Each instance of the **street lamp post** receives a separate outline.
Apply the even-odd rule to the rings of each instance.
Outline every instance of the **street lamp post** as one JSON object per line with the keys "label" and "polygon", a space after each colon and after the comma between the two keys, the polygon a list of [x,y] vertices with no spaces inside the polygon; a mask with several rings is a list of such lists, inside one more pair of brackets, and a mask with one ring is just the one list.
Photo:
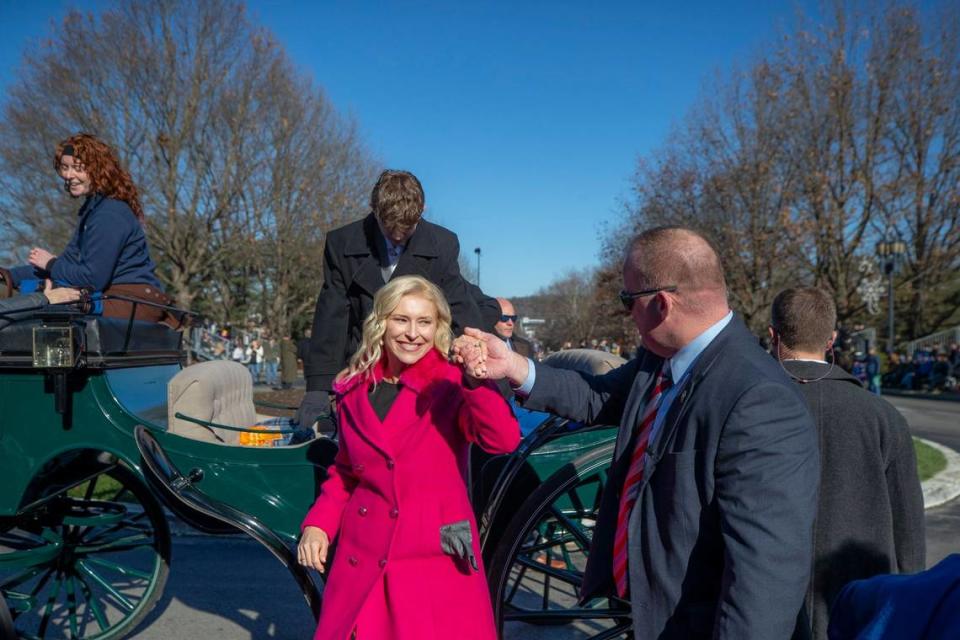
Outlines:
{"label": "street lamp post", "polygon": [[473,250],[476,255],[477,267],[476,266],[477,272],[476,278],[477,280],[477,287],[480,287],[480,268],[481,248],[477,247]]}
{"label": "street lamp post", "polygon": [[887,352],[892,353],[894,349],[895,320],[894,311],[894,291],[893,284],[894,274],[899,262],[906,252],[906,246],[904,242],[893,239],[893,233],[888,233],[886,238],[877,244],[876,251],[883,265],[884,271],[887,276],[888,318]]}

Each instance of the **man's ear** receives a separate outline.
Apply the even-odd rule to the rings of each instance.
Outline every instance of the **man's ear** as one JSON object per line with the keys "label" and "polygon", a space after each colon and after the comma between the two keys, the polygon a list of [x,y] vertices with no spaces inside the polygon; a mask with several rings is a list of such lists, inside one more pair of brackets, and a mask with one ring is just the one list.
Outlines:
{"label": "man's ear", "polygon": [[826,351],[828,351],[833,348],[835,342],[838,334],[839,333],[835,330],[834,330],[826,346]]}
{"label": "man's ear", "polygon": [[774,329],[772,326],[768,325],[768,334],[771,340],[771,343],[774,339],[775,341],[776,335]]}

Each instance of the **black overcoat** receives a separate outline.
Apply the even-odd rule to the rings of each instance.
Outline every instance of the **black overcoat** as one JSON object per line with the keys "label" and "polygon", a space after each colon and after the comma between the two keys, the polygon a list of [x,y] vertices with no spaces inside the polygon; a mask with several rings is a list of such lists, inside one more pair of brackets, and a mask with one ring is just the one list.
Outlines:
{"label": "black overcoat", "polygon": [[[334,377],[344,368],[360,344],[363,321],[372,310],[374,294],[385,284],[381,269],[386,244],[373,213],[362,219],[328,233],[324,254],[324,281],[316,304],[309,357],[304,363],[308,391],[330,390]],[[459,270],[459,242],[455,233],[422,219],[402,254],[390,279],[406,275],[420,275],[439,286],[451,307],[455,334],[467,326],[489,330],[481,318],[480,305],[498,305],[495,299],[477,300],[471,294]]]}
{"label": "black overcoat", "polygon": [[925,534],[923,500],[912,439],[905,419],[892,405],[864,389],[858,380],[840,368],[810,361],[785,361],[784,368],[799,379],[819,380],[800,384],[799,388],[809,405],[817,427],[821,453],[821,478],[819,504],[815,528],[815,554],[811,581],[805,602],[814,638],[826,640],[831,605],[842,588],[850,581],[887,573],[913,573],[925,569]]}

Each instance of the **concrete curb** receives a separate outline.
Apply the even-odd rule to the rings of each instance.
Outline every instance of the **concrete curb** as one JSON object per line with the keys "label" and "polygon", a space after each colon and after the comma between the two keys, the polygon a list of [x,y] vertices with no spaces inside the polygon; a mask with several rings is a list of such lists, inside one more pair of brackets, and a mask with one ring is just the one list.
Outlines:
{"label": "concrete curb", "polygon": [[960,392],[950,391],[935,393],[907,390],[888,388],[882,388],[883,396],[899,397],[950,402],[960,402]]}
{"label": "concrete curb", "polygon": [[952,449],[929,440],[917,438],[924,443],[941,452],[947,460],[947,467],[933,477],[922,483],[924,508],[929,509],[943,504],[960,496],[960,454]]}

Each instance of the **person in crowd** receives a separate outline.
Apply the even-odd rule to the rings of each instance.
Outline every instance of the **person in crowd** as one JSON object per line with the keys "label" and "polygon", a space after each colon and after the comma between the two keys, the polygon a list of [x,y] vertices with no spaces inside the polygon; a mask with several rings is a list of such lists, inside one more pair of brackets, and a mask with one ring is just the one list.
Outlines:
{"label": "person in crowd", "polygon": [[[297,352],[296,345],[288,333],[281,340],[280,347],[281,389],[291,389],[296,381],[298,373],[297,360]],[[305,427],[312,425],[312,421],[310,424],[299,423]]]}
{"label": "person in crowd", "polygon": [[637,358],[606,374],[590,375],[538,365],[506,349],[501,340],[472,328],[464,331],[483,345],[458,343],[455,350],[467,371],[483,378],[508,378],[526,408],[552,412],[588,424],[620,424],[619,436],[592,539],[592,544],[580,591],[582,601],[599,596],[629,600],[636,638],[683,639],[790,638],[802,605],[812,565],[812,536],[819,478],[819,459],[815,428],[803,397],[776,361],[763,351],[740,317],[729,311],[725,279],[718,255],[705,238],[691,229],[661,226],[642,232],[629,242],[624,264],[621,298],[644,342]]}
{"label": "person in crowd", "polygon": [[238,339],[234,344],[234,347],[232,352],[231,359],[235,362],[242,364],[246,364],[246,350],[241,340]]}
{"label": "person in crowd", "polygon": [[506,349],[501,340],[472,328],[464,331],[483,345],[457,343],[456,351],[466,370],[484,378],[508,378],[528,409],[544,410],[589,424],[620,424],[620,431],[580,591],[580,598],[613,597],[630,600],[636,638],[788,638],[794,630],[810,574],[819,469],[816,432],[805,402],[782,368],[762,349],[741,318],[728,309],[726,283],[717,253],[702,235],[683,227],[659,227],[642,232],[629,242],[624,264],[622,300],[644,340],[636,359],[606,374],[592,376],[536,364]]}
{"label": "person in crowd", "polygon": [[877,355],[876,350],[873,346],[869,346],[867,352],[865,359],[865,365],[866,381],[868,390],[876,395],[881,395],[881,376],[880,372],[881,368],[880,361]]}
{"label": "person in crowd", "polygon": [[523,337],[515,335],[515,328],[518,317],[512,303],[506,298],[498,297],[496,299],[501,310],[501,314],[494,326],[494,331],[506,344],[509,349],[516,352],[525,357],[532,357],[533,353],[531,343]]}
{"label": "person in crowd", "polygon": [[335,375],[342,370],[360,342],[363,320],[370,314],[374,294],[393,278],[405,275],[421,275],[440,287],[452,308],[454,329],[458,334],[464,326],[484,326],[477,300],[459,271],[459,240],[451,231],[422,219],[425,203],[424,192],[418,179],[408,171],[388,170],[382,173],[372,190],[370,202],[372,212],[363,219],[329,232],[324,251],[324,281],[316,304],[309,357],[305,361],[306,392],[298,416],[301,425],[330,410],[330,388]]}
{"label": "person in crowd", "polygon": [[814,416],[820,444],[821,469],[819,499],[814,535],[814,568],[795,638],[810,637],[826,640],[830,605],[846,583],[884,573],[913,573],[925,567],[925,542],[923,500],[912,440],[907,423],[895,407],[864,389],[854,377],[825,359],[835,341],[836,308],[831,296],[816,287],[800,287],[781,291],[773,301],[769,331],[772,352],[798,386]]}
{"label": "person in crowd", "polygon": [[[117,295],[162,305],[170,305],[173,301],[164,292],[155,272],[144,230],[144,215],[137,189],[128,173],[121,165],[114,150],[101,140],[89,134],[79,133],[57,144],[54,156],[56,170],[70,196],[84,201],[79,210],[77,228],[64,250],[58,256],[39,246],[29,251],[29,264],[10,269],[14,285],[19,287],[24,280],[50,278],[56,285],[102,292],[108,296]],[[162,308],[109,298],[104,301],[103,316],[127,318],[133,310],[137,319],[159,322],[169,319],[169,314]]]}
{"label": "person in crowd", "polygon": [[245,360],[253,381],[254,385],[259,384],[261,375],[264,352],[261,342],[257,339],[253,339],[247,347],[245,351]]}
{"label": "person in crowd", "polygon": [[279,375],[280,353],[279,346],[275,337],[268,336],[263,345],[263,355],[265,382],[268,386],[275,387],[279,386]]}
{"label": "person in crowd", "polygon": [[334,384],[340,415],[340,445],[334,464],[303,524],[297,559],[304,565],[325,572],[331,542],[339,545],[327,578],[315,640],[379,640],[389,638],[493,640],[497,637],[489,595],[480,558],[479,537],[465,482],[470,443],[495,453],[510,453],[519,443],[519,425],[494,385],[472,378],[446,360],[452,341],[451,312],[439,288],[420,276],[396,277],[376,293],[359,349]]}
{"label": "person in crowd", "polygon": [[0,329],[6,327],[13,321],[33,312],[44,310],[50,306],[76,302],[80,301],[82,297],[80,290],[66,287],[54,288],[50,281],[46,280],[42,291],[23,295],[0,299]]}
{"label": "person in crowd", "polygon": [[941,391],[946,388],[948,379],[951,374],[951,368],[946,352],[937,350],[931,367],[930,380],[930,388],[934,391]]}
{"label": "person in crowd", "polygon": [[307,328],[304,333],[303,337],[297,341],[297,357],[301,367],[304,371],[308,371],[308,365],[310,354],[312,333],[312,329]]}

